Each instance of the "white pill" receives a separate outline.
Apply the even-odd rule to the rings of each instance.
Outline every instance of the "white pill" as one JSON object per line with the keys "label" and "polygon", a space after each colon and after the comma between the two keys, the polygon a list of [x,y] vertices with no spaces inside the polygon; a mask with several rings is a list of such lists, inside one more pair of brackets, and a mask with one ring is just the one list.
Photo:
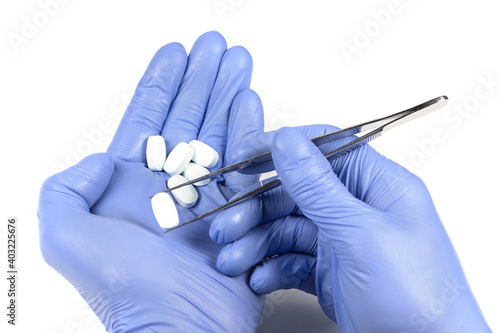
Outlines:
{"label": "white pill", "polygon": [[196,140],[192,140],[189,144],[194,150],[194,154],[192,160],[196,163],[207,168],[211,168],[211,167],[215,166],[218,161],[219,157],[217,151],[208,145],[200,141]]}
{"label": "white pill", "polygon": [[164,139],[162,136],[158,135],[159,136],[150,136],[147,141],[146,153],[146,157],[148,168],[155,171],[162,171],[166,158],[166,147]]}
{"label": "white pill", "polygon": [[153,196],[151,201],[153,212],[157,221],[162,228],[171,228],[177,226],[179,223],[179,219],[177,211],[176,206],[172,198],[169,194],[164,192],[160,192]]}
{"label": "white pill", "polygon": [[194,152],[193,148],[188,144],[184,142],[181,142],[175,146],[168,156],[164,164],[163,168],[165,172],[172,176],[181,174],[188,165],[191,160],[193,156]]}
{"label": "white pill", "polygon": [[[198,194],[193,185],[187,185],[171,192],[173,195],[177,203],[183,207],[188,208],[193,207],[196,203],[198,198]],[[168,180],[167,184],[168,188],[171,188],[186,182],[188,180],[181,175],[174,175]]]}
{"label": "white pill", "polygon": [[[189,181],[206,175],[210,173],[208,169],[202,166],[195,163],[191,162],[188,166],[183,172],[182,175]],[[199,181],[193,184],[195,186],[204,186],[210,183],[210,179],[204,179],[206,180]]]}

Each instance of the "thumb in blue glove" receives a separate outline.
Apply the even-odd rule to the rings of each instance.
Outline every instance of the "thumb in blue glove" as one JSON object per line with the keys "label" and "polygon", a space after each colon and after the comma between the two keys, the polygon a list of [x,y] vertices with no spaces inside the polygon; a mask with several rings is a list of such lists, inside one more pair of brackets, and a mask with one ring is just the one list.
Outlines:
{"label": "thumb in blue glove", "polygon": [[[318,238],[316,283],[319,301],[328,314],[333,303],[339,329],[344,332],[490,332],[470,288],[450,240],[438,216],[426,187],[420,179],[375,152],[368,146],[361,147],[355,154],[358,177],[370,171],[378,173],[378,177],[368,176],[379,183],[361,189],[357,199],[346,187],[334,173],[330,164],[317,147],[300,131],[284,127],[275,134],[272,150],[274,165],[290,198],[297,204],[303,214],[318,227]],[[339,163],[353,162],[348,157]]]}

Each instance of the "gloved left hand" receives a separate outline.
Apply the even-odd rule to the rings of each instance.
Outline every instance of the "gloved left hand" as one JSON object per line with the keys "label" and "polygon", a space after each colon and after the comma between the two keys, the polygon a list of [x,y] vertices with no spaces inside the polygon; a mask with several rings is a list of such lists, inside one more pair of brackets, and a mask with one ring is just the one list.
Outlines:
{"label": "gloved left hand", "polygon": [[[173,331],[203,332],[214,331],[246,332],[255,330],[264,302],[248,286],[248,275],[231,278],[219,272],[214,265],[221,247],[208,238],[208,223],[198,222],[164,235],[153,215],[149,196],[166,189],[167,174],[149,170],[145,165],[145,146],[148,136],[162,134],[170,151],[179,141],[200,140],[215,148],[221,157],[214,169],[226,165],[226,156],[238,142],[262,131],[263,123],[262,107],[258,96],[249,89],[252,66],[251,57],[243,47],[236,47],[226,50],[226,42],[220,34],[212,32],[203,35],[195,42],[188,59],[182,45],[174,43],[166,45],[157,52],[139,85],[107,153],[91,155],[76,165],[48,179],[42,187],[38,211],[41,248],[45,260],[75,286],[109,331],[120,332],[154,331],[158,332]],[[226,202],[226,196],[256,181],[256,176],[234,174],[227,178],[214,180],[207,186],[198,188],[199,202],[191,209],[177,208],[182,222]]]}

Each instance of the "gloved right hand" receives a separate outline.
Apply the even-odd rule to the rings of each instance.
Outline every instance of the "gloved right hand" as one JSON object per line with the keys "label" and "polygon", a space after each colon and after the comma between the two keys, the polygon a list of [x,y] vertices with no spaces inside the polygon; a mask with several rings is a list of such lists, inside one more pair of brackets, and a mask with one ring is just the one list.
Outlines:
{"label": "gloved right hand", "polygon": [[[282,190],[274,190],[247,212],[247,216],[265,217],[264,222],[277,218],[277,221],[259,225],[221,251],[218,260],[219,270],[232,275],[250,268],[250,264],[245,267],[235,259],[245,257],[245,262],[254,264],[265,258],[251,274],[251,286],[256,291],[268,283],[264,276],[272,276],[275,280],[281,266],[275,264],[278,258],[292,253],[283,254],[283,249],[317,255],[315,270],[305,267],[315,274],[317,298],[326,314],[338,322],[340,332],[490,332],[470,288],[450,240],[439,218],[427,189],[420,179],[366,145],[330,164],[319,150],[300,129],[282,128],[275,134],[272,146],[273,161],[286,193]],[[236,206],[222,214],[212,224],[212,238],[221,240],[242,221],[247,225],[251,225],[248,218],[235,218],[240,208]],[[318,229],[317,250],[312,230]],[[263,239],[259,244],[263,249],[256,245],[256,239]],[[268,231],[272,231],[273,236],[269,237]],[[246,208],[253,207],[248,202]]]}

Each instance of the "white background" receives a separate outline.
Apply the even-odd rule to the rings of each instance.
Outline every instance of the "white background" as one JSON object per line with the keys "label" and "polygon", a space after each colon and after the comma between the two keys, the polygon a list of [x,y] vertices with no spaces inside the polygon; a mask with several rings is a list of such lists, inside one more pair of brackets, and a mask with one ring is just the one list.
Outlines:
{"label": "white background", "polygon": [[[7,332],[103,332],[102,327],[70,284],[44,262],[39,251],[36,211],[39,187],[44,179],[72,160],[75,151],[86,154],[105,150],[113,135],[99,130],[102,119],[109,120],[116,127],[129,98],[153,54],[160,46],[173,41],[181,42],[188,51],[198,35],[209,30],[219,30],[226,38],[229,46],[244,45],[254,58],[253,88],[263,99],[267,128],[316,123],[328,123],[343,127],[398,111],[443,94],[450,97],[450,107],[399,128],[372,143],[379,151],[409,168],[424,179],[435,201],[436,206],[460,257],[471,286],[492,330],[500,330],[498,255],[500,251],[498,206],[500,182],[497,141],[500,100],[499,8],[494,1],[400,1],[396,11],[378,24],[374,14],[392,7],[389,0],[363,1],[252,1],[248,0],[150,1],[65,1],[45,23],[39,0],[20,1],[2,1],[0,7],[0,113],[2,165],[0,206],[1,268],[6,271],[5,223],[8,215],[19,217],[19,326]],[[314,298],[294,292],[284,294],[287,303],[268,307],[260,331],[273,330],[322,331],[328,322],[315,305]],[[14,35],[21,36],[26,20],[41,26],[17,47],[10,40]],[[1,327],[5,326],[6,285],[3,277],[0,284]],[[101,131],[103,139],[89,146],[84,131]],[[341,49],[349,43],[357,52],[347,57]],[[498,83],[489,88],[481,83],[482,77]],[[436,131],[440,133],[439,140],[430,141]],[[217,4],[226,6],[224,12],[215,8]]]}

